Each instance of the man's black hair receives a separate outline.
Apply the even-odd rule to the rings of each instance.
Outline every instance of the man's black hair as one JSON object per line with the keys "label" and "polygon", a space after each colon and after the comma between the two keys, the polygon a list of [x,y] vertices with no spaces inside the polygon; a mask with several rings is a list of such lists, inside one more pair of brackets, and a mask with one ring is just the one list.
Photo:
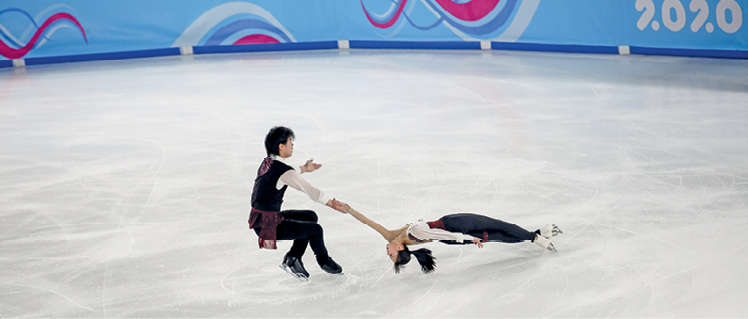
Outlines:
{"label": "man's black hair", "polygon": [[287,142],[289,138],[294,141],[295,135],[293,131],[289,128],[281,126],[277,126],[270,129],[266,136],[265,141],[265,145],[266,151],[268,156],[273,155],[279,155],[279,145]]}

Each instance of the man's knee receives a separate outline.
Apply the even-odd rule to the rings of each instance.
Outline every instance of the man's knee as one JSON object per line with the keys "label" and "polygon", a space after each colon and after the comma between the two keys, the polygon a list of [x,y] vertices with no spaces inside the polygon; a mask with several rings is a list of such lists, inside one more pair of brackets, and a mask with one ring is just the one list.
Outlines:
{"label": "man's knee", "polygon": [[310,227],[310,231],[313,235],[322,236],[323,234],[323,229],[321,225],[319,224],[311,224]]}
{"label": "man's knee", "polygon": [[308,212],[310,220],[311,221],[316,223],[317,221],[318,223],[318,218],[317,214],[313,211],[309,210]]}

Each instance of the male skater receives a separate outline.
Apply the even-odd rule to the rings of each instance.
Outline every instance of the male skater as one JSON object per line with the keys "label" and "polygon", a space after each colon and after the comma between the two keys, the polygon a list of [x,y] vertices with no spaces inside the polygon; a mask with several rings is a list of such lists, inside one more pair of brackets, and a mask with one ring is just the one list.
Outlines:
{"label": "male skater", "polygon": [[288,186],[303,192],[314,201],[333,208],[333,201],[321,191],[302,178],[300,174],[314,171],[320,168],[321,164],[313,163],[313,159],[307,160],[305,164],[295,168],[286,164],[285,160],[293,155],[293,141],[295,137],[294,132],[289,128],[280,126],[271,128],[265,139],[266,157],[260,166],[254,184],[251,200],[251,212],[249,218],[249,227],[255,231],[259,238],[259,248],[277,249],[276,240],[295,240],[290,250],[285,256],[281,266],[285,270],[303,281],[308,280],[309,275],[302,264],[302,257],[309,243],[316,256],[317,262],[324,271],[333,274],[340,274],[343,269],[330,258],[324,243],[322,226],[317,223],[318,219],[316,213],[310,210],[280,210],[284,194]]}

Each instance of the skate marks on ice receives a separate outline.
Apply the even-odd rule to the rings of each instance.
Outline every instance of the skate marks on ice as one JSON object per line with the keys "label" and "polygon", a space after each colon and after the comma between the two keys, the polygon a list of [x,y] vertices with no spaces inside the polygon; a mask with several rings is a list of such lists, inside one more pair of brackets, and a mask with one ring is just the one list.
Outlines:
{"label": "skate marks on ice", "polygon": [[[0,260],[3,276],[1,317],[589,317],[745,317],[748,243],[745,209],[748,189],[745,61],[648,57],[495,52],[488,53],[359,51],[340,56],[333,52],[277,53],[135,60],[28,68],[22,79],[5,79],[0,135],[4,144],[0,152]],[[347,275],[327,275],[307,256],[310,283],[301,283],[278,268],[285,251],[265,252],[242,242],[256,239],[246,228],[247,200],[257,161],[263,157],[261,138],[271,124],[288,124],[298,134],[296,159],[314,158],[327,168],[308,177],[314,185],[371,213],[372,219],[391,227],[465,210],[488,214],[530,229],[557,222],[565,234],[554,238],[558,254],[543,251],[533,244],[509,245],[491,244],[482,249],[429,244],[438,259],[437,272],[424,276],[413,263],[396,276],[384,254],[382,240],[348,217],[319,210],[329,247]],[[289,195],[287,206],[320,209],[306,198]]]}
{"label": "skate marks on ice", "polygon": [[358,277],[347,273],[336,275],[325,273],[315,264],[305,265],[310,274],[309,280],[305,282],[295,278],[273,263],[278,258],[268,258],[259,262],[255,260],[243,264],[227,273],[221,280],[221,285],[223,289],[234,295],[232,303],[249,302],[253,304],[274,305],[281,305],[287,303],[296,303],[320,299],[335,299],[359,291],[360,281]]}
{"label": "skate marks on ice", "polygon": [[[676,309],[664,310],[677,316],[730,317],[738,310],[734,305],[740,302],[734,288],[736,281],[740,283],[740,261],[734,257],[748,253],[748,244],[741,243],[720,249],[713,249],[730,241],[731,231],[723,232],[736,222],[748,227],[748,223],[732,220],[709,225],[699,224],[668,229],[655,225],[651,226],[635,223],[615,225],[607,224],[587,224],[574,232],[566,245],[568,250],[550,264],[554,278],[566,277],[564,291],[573,292],[566,295],[553,295],[552,300],[558,301],[544,311],[543,316],[577,317],[628,316],[643,316],[662,313],[664,309],[675,305]],[[725,306],[714,309],[706,305],[719,304]],[[551,286],[552,290],[558,291],[561,287]]]}

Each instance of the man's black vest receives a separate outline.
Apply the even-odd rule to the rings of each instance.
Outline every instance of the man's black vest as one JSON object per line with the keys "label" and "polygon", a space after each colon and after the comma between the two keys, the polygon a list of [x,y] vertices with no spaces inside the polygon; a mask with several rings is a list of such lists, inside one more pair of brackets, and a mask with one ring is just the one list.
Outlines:
{"label": "man's black vest", "polygon": [[279,161],[273,160],[268,170],[263,174],[261,174],[262,166],[258,169],[258,173],[254,183],[251,199],[251,205],[253,209],[270,212],[279,212],[283,201],[283,197],[288,185],[285,185],[279,190],[275,188],[281,175],[293,168]]}

